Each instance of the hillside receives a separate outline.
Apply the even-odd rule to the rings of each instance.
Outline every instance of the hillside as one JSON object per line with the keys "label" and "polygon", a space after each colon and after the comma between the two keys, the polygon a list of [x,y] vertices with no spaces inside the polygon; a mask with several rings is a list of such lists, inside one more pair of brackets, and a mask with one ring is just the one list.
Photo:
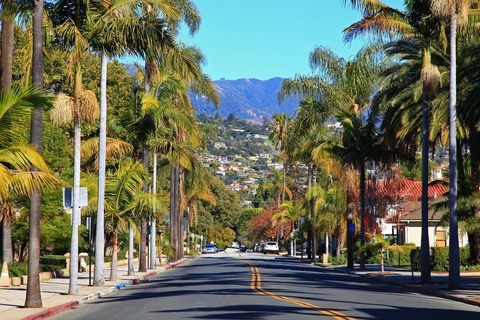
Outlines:
{"label": "hillside", "polygon": [[[226,117],[231,114],[235,115],[238,118],[261,123],[263,118],[272,118],[273,114],[278,113],[285,113],[289,115],[293,115],[298,106],[299,98],[291,98],[287,99],[280,105],[278,104],[277,97],[284,79],[276,77],[266,81],[255,79],[221,80],[215,81],[219,93],[221,104],[218,111],[222,117]],[[204,113],[208,115],[213,116],[216,112],[214,105],[206,100],[203,96],[190,94],[192,104],[196,109],[198,114]]]}

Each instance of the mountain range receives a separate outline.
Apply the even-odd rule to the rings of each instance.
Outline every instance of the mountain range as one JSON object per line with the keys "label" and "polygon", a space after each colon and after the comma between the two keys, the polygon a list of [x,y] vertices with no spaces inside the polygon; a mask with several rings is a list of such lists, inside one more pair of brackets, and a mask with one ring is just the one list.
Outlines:
{"label": "mountain range", "polygon": [[214,115],[218,112],[222,117],[226,117],[231,114],[235,115],[239,119],[262,123],[264,118],[271,119],[275,113],[285,113],[293,116],[299,104],[299,97],[286,98],[280,105],[277,100],[277,98],[284,78],[277,77],[267,80],[260,80],[252,78],[232,80],[222,79],[214,81],[217,88],[220,99],[220,109],[216,110],[214,104],[210,102],[203,96],[192,93],[189,94],[192,104],[195,108],[198,114],[205,113],[210,116]]}

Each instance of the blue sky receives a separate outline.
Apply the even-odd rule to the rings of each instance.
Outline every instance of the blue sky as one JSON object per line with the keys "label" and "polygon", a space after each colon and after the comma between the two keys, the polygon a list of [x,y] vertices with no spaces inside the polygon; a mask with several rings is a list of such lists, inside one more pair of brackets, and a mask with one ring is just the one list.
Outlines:
{"label": "blue sky", "polygon": [[[363,40],[357,40],[351,44],[344,44],[341,30],[361,18],[361,13],[343,5],[344,0],[194,0],[202,19],[200,30],[191,38],[187,30],[183,30],[177,39],[188,45],[194,45],[200,49],[206,57],[207,63],[203,69],[214,81],[223,78],[229,79],[250,78],[265,80],[275,77],[289,78],[299,74],[305,75],[310,73],[308,62],[309,53],[318,45],[329,47],[340,56],[349,59],[364,45]],[[403,0],[383,0],[389,5],[403,10]]]}

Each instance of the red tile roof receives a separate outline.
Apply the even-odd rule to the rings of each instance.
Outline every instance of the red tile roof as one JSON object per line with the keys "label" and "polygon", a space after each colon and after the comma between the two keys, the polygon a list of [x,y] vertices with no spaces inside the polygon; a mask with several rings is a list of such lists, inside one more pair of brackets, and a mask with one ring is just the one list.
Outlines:
{"label": "red tile roof", "polygon": [[[389,196],[393,198],[402,198],[406,200],[420,200],[422,193],[422,185],[421,181],[417,181],[405,179],[401,179],[398,183],[388,183],[383,180],[377,182],[377,192],[384,195]],[[430,182],[428,186],[428,198],[431,199],[441,196],[449,192],[448,188],[443,180],[436,180]]]}

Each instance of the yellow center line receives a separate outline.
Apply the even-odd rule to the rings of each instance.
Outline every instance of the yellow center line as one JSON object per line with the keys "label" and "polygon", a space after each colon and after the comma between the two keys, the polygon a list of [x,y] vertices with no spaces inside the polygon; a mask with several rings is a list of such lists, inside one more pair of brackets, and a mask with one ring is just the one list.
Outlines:
{"label": "yellow center line", "polygon": [[261,283],[261,275],[258,268],[254,264],[250,262],[245,260],[241,260],[242,262],[250,265],[251,274],[251,281],[250,288],[254,291],[262,295],[268,295],[278,300],[284,301],[295,304],[299,306],[308,308],[316,310],[324,314],[332,317],[338,320],[355,320],[355,318],[350,317],[340,312],[335,310],[322,308],[318,306],[299,300],[285,296],[277,295],[262,288]]}

